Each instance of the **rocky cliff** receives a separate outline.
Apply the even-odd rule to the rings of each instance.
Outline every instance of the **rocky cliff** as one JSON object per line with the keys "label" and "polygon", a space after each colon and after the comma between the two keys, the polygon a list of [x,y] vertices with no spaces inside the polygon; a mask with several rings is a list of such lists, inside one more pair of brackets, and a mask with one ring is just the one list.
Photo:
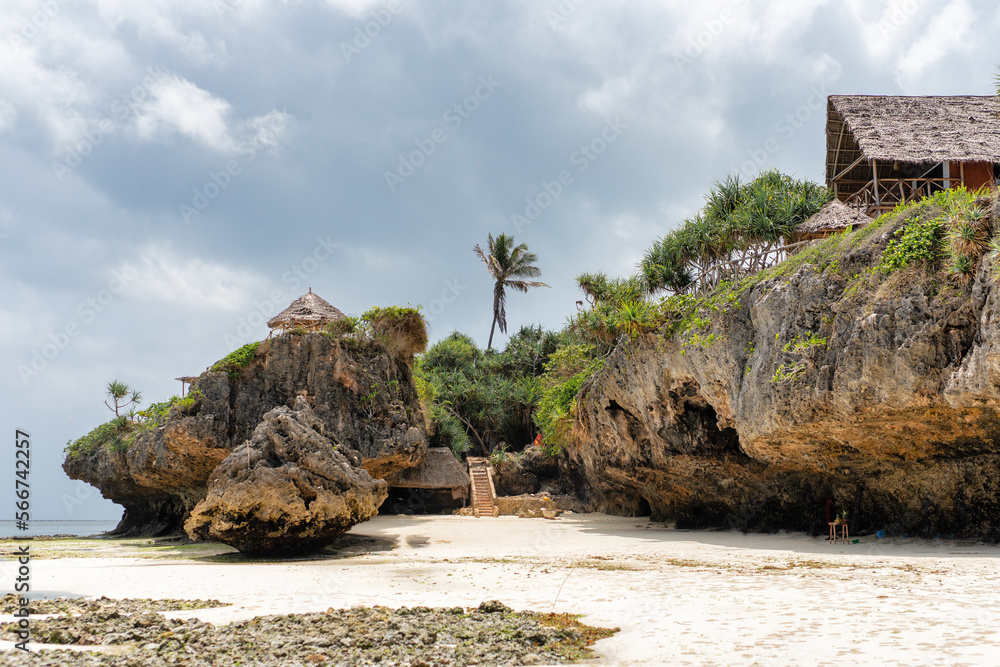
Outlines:
{"label": "rocky cliff", "polygon": [[592,508],[617,513],[648,513],[683,527],[712,526],[754,530],[788,529],[825,532],[829,511],[849,510],[854,528],[931,536],[942,534],[1000,540],[1000,293],[994,275],[997,259],[987,254],[967,285],[949,279],[939,265],[916,264],[885,274],[874,269],[893,234],[907,222],[899,215],[869,229],[820,243],[758,278],[711,295],[694,311],[635,341],[623,343],[581,393],[566,462]]}
{"label": "rocky cliff", "polygon": [[427,445],[424,421],[407,359],[389,354],[377,343],[334,339],[321,334],[286,334],[261,343],[246,366],[217,372],[206,371],[191,385],[192,400],[171,409],[163,423],[139,432],[125,451],[104,446],[68,455],[63,467],[69,476],[95,485],[105,497],[125,507],[124,516],[115,533],[123,535],[156,535],[180,530],[193,508],[206,497],[211,474],[232,452],[250,439],[272,409],[294,407],[297,399],[306,403],[326,438],[367,473],[377,479],[422,462]]}

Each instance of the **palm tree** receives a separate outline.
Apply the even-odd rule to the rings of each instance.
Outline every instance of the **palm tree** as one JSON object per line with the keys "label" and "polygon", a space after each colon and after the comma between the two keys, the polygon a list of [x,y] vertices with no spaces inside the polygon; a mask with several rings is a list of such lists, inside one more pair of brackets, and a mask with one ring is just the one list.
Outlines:
{"label": "palm tree", "polygon": [[502,233],[497,237],[488,236],[488,255],[477,244],[473,249],[476,254],[486,265],[491,277],[495,280],[494,291],[493,318],[487,349],[490,352],[496,326],[498,323],[501,333],[506,333],[507,325],[505,309],[506,291],[508,287],[524,293],[532,287],[549,287],[546,283],[522,279],[540,276],[542,271],[534,264],[538,260],[537,256],[529,251],[527,245],[523,243],[515,246],[513,237]]}

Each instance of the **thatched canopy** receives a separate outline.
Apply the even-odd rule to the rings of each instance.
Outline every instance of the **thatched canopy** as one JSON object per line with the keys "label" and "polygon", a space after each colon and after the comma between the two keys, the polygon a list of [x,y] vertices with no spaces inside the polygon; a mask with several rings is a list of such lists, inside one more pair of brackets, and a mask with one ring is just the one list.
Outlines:
{"label": "thatched canopy", "polygon": [[833,200],[824,205],[818,212],[797,226],[795,230],[795,239],[799,241],[825,237],[835,233],[843,232],[849,227],[857,229],[866,225],[871,222],[871,218],[837,200]]}
{"label": "thatched canopy", "polygon": [[[868,160],[884,160],[909,164],[951,162],[983,162],[1000,163],[1000,100],[995,96],[937,96],[929,97],[841,95],[829,96],[827,134],[828,166],[832,166],[835,152],[839,145],[842,154],[839,162],[849,164],[858,156]],[[854,151],[854,156],[844,155],[844,151]],[[849,132],[852,141],[844,142]]]}
{"label": "thatched canopy", "polygon": [[273,329],[289,330],[296,328],[303,328],[308,330],[319,329],[323,325],[346,317],[342,312],[314,293],[310,288],[308,293],[298,298],[286,309],[267,322],[268,326]]}
{"label": "thatched canopy", "polygon": [[408,488],[461,490],[465,494],[470,484],[470,479],[465,469],[456,459],[450,449],[441,447],[428,449],[426,458],[423,463],[415,467],[406,469],[386,480],[391,487]]}

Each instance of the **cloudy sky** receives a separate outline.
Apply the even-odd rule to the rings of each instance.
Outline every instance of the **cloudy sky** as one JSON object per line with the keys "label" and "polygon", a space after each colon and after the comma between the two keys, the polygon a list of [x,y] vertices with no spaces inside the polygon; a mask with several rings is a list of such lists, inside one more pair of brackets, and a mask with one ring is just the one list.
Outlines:
{"label": "cloudy sky", "polygon": [[490,325],[491,285],[471,249],[489,234],[510,233],[537,253],[548,288],[510,297],[509,321],[558,328],[575,309],[574,276],[586,270],[630,274],[646,245],[698,209],[705,191],[725,174],[771,168],[822,181],[826,94],[990,94],[1000,54],[1000,8],[987,1],[780,1],[438,0],[2,0],[0,14],[0,365],[4,431],[27,430],[33,435],[33,519],[117,518],[121,510],[61,474],[62,448],[111,416],[101,402],[106,381],[117,378],[142,390],[148,402],[162,400],[181,389],[174,377],[196,374],[240,344],[267,336],[264,320],[310,288],[350,315],[374,305],[422,304],[435,340],[458,328],[485,344]]}

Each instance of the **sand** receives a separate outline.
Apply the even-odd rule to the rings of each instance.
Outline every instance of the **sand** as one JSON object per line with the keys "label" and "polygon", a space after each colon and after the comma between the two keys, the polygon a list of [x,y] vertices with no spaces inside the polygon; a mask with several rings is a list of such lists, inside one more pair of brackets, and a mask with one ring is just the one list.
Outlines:
{"label": "sand", "polygon": [[[172,617],[197,617],[214,624],[263,614],[307,612],[358,605],[415,606],[472,606],[495,598],[515,609],[580,613],[585,624],[622,628],[620,633],[595,645],[602,665],[854,665],[999,664],[1000,656],[1000,547],[947,540],[885,539],[863,538],[859,544],[837,544],[799,534],[749,535],[728,532],[672,530],[644,520],[595,515],[564,515],[559,520],[451,517],[378,517],[353,529],[369,550],[345,557],[262,563],[224,556],[195,559],[186,556],[227,551],[225,547],[190,551],[111,546],[92,554],[93,542],[67,557],[33,560],[32,577],[36,592],[90,596],[157,598],[214,598],[235,603],[230,607],[168,613]],[[11,580],[9,559],[0,574]],[[45,545],[36,542],[36,552],[44,555]]]}

